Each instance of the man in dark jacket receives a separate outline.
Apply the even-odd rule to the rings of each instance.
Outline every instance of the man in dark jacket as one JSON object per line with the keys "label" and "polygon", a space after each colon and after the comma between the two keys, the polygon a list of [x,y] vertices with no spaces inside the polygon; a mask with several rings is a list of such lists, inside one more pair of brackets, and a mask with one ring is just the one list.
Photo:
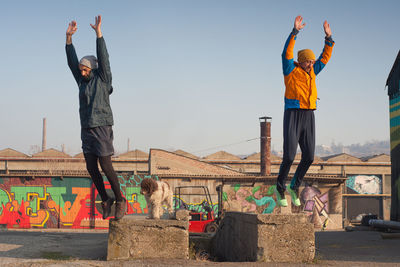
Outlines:
{"label": "man in dark jacket", "polygon": [[[72,41],[72,35],[77,31],[77,24],[75,20],[69,23],[66,35],[66,50],[68,65],[79,87],[79,94],[81,131],[82,147],[86,162],[87,169],[102,199],[103,220],[110,216],[112,205],[116,199],[115,218],[120,220],[124,215],[126,211],[126,202],[121,193],[119,181],[112,165],[111,157],[114,153],[113,142],[113,117],[110,105],[109,96],[113,92],[112,83],[112,78],[108,54],[103,36],[101,30],[101,16],[95,17],[95,25],[89,24],[95,31],[97,37],[96,42],[97,58],[94,56],[85,56],[79,62]],[[103,171],[109,180],[115,199],[107,194],[102,176],[98,167],[98,161]]]}

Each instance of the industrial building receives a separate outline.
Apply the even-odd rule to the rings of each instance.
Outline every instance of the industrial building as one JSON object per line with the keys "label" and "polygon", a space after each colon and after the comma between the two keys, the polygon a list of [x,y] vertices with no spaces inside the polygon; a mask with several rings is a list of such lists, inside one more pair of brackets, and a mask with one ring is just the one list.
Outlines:
{"label": "industrial building", "polygon": [[[128,202],[128,214],[142,214],[147,213],[146,201],[140,193],[139,183],[146,177],[165,180],[173,187],[185,185],[207,185],[212,196],[213,208],[217,209],[217,197],[216,186],[223,185],[223,206],[225,210],[262,213],[306,213],[317,229],[327,229],[340,228],[357,219],[360,214],[376,214],[380,218],[388,220],[390,216],[391,190],[391,164],[389,155],[383,154],[360,159],[344,153],[323,158],[316,158],[308,173],[300,190],[302,203],[300,207],[291,206],[283,208],[277,206],[274,192],[276,176],[282,159],[262,149],[263,155],[258,153],[243,159],[224,151],[220,151],[202,158],[181,150],[172,152],[158,149],[150,149],[149,153],[135,150],[113,157],[113,165],[119,176],[122,191]],[[9,148],[0,151],[0,227],[13,228],[108,228],[108,220],[102,220],[100,200],[85,167],[85,162],[82,154],[72,156],[54,149],[48,149],[29,156]],[[203,199],[199,198],[185,204],[192,209],[201,210]],[[291,170],[292,176],[301,158],[298,154]],[[110,185],[106,181],[106,188],[111,193]]]}

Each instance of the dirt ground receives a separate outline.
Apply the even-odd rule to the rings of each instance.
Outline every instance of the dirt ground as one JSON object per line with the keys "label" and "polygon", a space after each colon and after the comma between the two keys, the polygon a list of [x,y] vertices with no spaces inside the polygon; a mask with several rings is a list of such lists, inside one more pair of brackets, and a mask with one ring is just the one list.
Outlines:
{"label": "dirt ground", "polygon": [[119,261],[106,261],[108,232],[101,230],[72,231],[52,230],[0,230],[0,266],[102,266],[144,266],[148,267],[163,266],[280,266],[370,266],[400,266],[400,238],[384,239],[381,232],[373,231],[358,231],[346,232],[342,230],[332,231],[316,232],[316,257],[313,263],[309,264],[265,263],[245,262],[235,263],[194,260],[169,260],[162,259]]}

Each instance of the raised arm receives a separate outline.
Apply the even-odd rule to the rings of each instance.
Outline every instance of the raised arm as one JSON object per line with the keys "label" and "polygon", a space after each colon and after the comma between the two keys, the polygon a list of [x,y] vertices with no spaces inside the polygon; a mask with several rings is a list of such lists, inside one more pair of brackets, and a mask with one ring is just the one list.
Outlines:
{"label": "raised arm", "polygon": [[111,84],[112,78],[110,65],[108,52],[106,46],[105,41],[103,37],[101,29],[102,18],[99,14],[99,16],[95,17],[95,24],[90,24],[91,26],[95,31],[97,37],[96,42],[96,46],[98,65],[98,72],[101,78],[104,82],[110,83],[110,87],[111,89]]}
{"label": "raised arm", "polygon": [[79,66],[79,62],[73,45],[72,44],[72,36],[77,30],[77,25],[76,21],[71,21],[68,26],[66,33],[66,48],[65,46],[67,57],[68,65],[77,83],[79,84],[80,77]]}
{"label": "raised arm", "polygon": [[323,26],[325,34],[325,43],[323,51],[313,66],[315,74],[316,75],[323,69],[330,59],[332,53],[333,47],[335,43],[332,38],[332,34],[330,26],[328,22],[324,20]]}
{"label": "raised arm", "polygon": [[282,62],[283,72],[285,76],[291,73],[294,68],[295,68],[293,51],[297,34],[305,25],[305,23],[303,23],[303,19],[301,16],[297,16],[295,19],[294,23],[294,27],[287,40],[286,40],[282,54]]}

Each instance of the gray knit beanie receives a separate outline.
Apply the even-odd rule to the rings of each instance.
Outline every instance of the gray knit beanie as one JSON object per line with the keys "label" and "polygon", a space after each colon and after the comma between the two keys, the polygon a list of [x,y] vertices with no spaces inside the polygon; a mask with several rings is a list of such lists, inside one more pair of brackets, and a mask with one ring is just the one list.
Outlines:
{"label": "gray knit beanie", "polygon": [[92,55],[89,55],[84,57],[80,60],[79,64],[83,65],[90,68],[91,69],[97,69],[97,59],[96,57]]}

